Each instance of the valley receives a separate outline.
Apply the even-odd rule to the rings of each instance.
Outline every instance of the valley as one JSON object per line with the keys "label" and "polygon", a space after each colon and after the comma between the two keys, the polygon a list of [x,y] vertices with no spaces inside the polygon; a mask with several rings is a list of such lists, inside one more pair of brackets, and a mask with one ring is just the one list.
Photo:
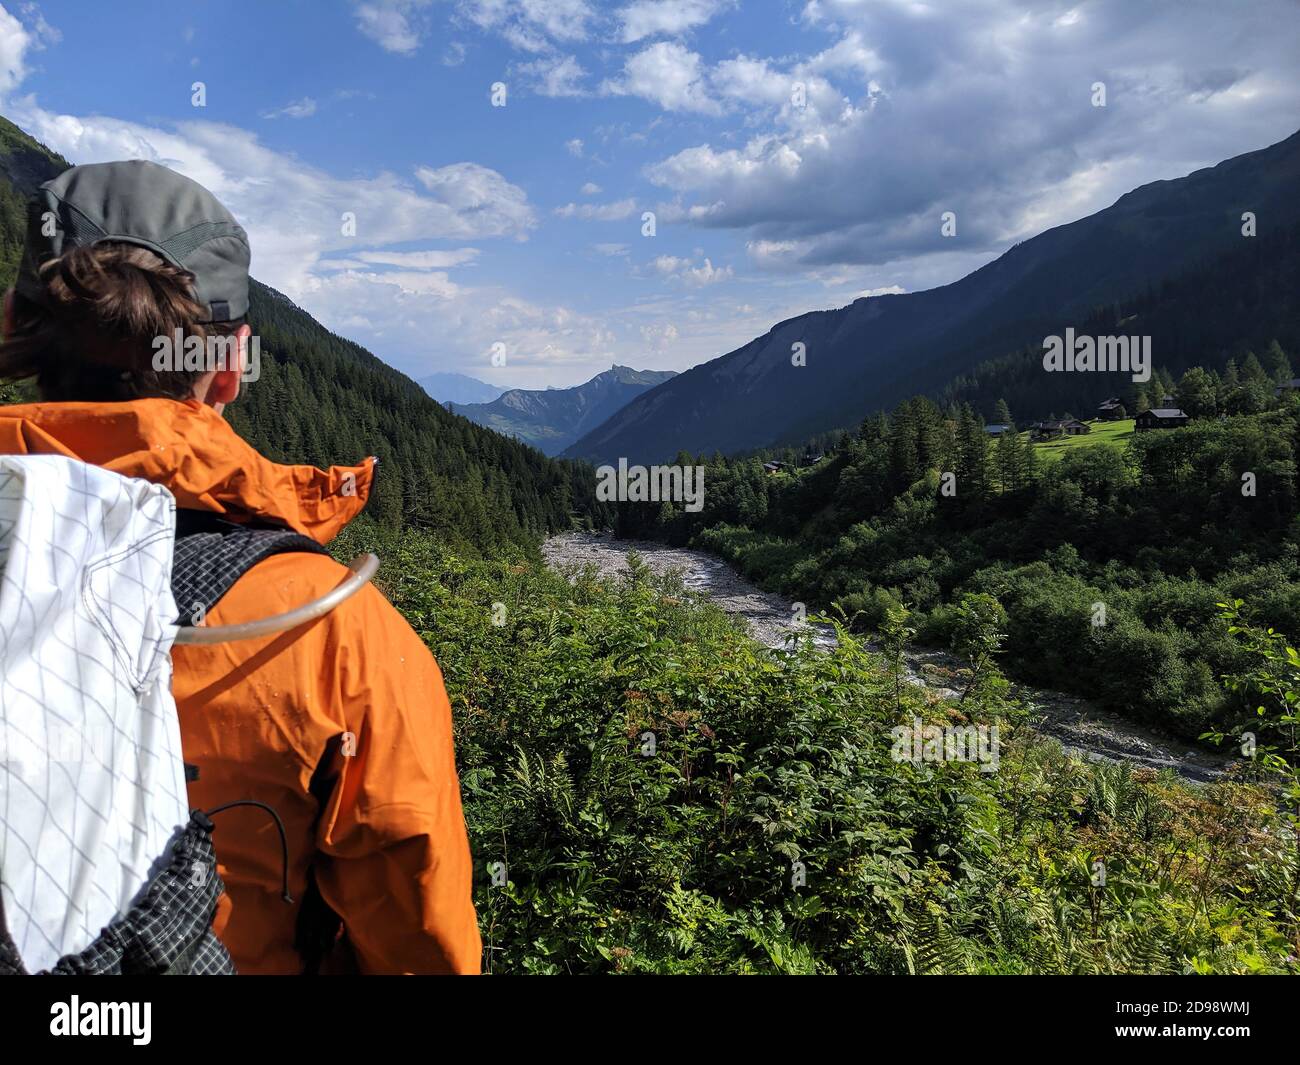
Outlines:
{"label": "valley", "polygon": [[[570,533],[549,537],[541,546],[545,562],[562,574],[591,567],[604,578],[614,580],[625,574],[631,552],[657,575],[678,577],[686,590],[708,600],[736,619],[751,636],[769,648],[783,648],[792,637],[809,638],[818,646],[831,647],[836,639],[829,625],[798,622],[802,605],[753,586],[724,561],[701,550],[669,546],[653,541],[620,541],[606,534]],[[1092,759],[1128,763],[1156,770],[1168,769],[1191,781],[1205,782],[1220,777],[1231,760],[1218,752],[1198,747],[1109,713],[1074,695],[1015,683],[1012,693],[1029,708],[1032,728],[1059,741],[1067,751]],[[929,691],[935,700],[957,700],[968,664],[950,652],[913,645],[905,650],[906,681]]]}

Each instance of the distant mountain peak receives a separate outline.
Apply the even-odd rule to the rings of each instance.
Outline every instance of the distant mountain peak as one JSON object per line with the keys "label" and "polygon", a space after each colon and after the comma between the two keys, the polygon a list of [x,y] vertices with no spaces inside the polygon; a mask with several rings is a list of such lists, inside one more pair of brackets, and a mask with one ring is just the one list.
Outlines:
{"label": "distant mountain peak", "polygon": [[507,387],[491,384],[465,374],[453,372],[439,372],[419,378],[417,382],[429,395],[443,403],[450,403],[456,405],[458,409],[462,405],[491,402],[510,390]]}
{"label": "distant mountain peak", "polygon": [[457,412],[480,424],[529,443],[549,454],[554,454],[570,444],[585,432],[606,420],[633,399],[676,376],[676,371],[637,370],[616,363],[582,384],[567,388],[511,389],[492,401],[458,407]]}

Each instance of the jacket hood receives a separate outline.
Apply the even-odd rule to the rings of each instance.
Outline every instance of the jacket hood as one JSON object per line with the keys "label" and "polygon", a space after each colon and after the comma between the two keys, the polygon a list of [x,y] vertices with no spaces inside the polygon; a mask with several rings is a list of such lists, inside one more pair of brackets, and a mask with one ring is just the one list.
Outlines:
{"label": "jacket hood", "polygon": [[0,454],[56,454],[74,458],[131,477],[137,477],[169,488],[180,508],[215,512],[235,521],[259,519],[282,524],[325,545],[363,508],[371,490],[377,460],[370,458],[355,466],[332,466],[326,471],[307,465],[281,465],[265,458],[240,437],[218,412],[198,401],[152,398],[118,403],[59,402],[0,407]]}

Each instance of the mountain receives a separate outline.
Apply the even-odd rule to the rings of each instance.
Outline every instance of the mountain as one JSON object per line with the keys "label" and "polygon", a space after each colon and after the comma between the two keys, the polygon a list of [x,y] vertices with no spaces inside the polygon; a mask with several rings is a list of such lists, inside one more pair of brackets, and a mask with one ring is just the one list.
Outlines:
{"label": "mountain", "polygon": [[489,403],[507,391],[508,387],[489,384],[471,376],[452,372],[439,372],[417,379],[417,383],[432,397],[442,403],[467,404],[482,404]]}
{"label": "mountain", "polygon": [[581,385],[565,389],[527,390],[517,389],[508,391],[491,402],[455,406],[456,412],[477,423],[535,446],[548,455],[558,454],[584,434],[600,425],[637,397],[676,376],[674,371],[637,370],[615,365]]}
{"label": "mountain", "polygon": [[1279,355],[1300,353],[1300,224],[1292,224],[1243,241],[1184,272],[1145,288],[1132,298],[1097,309],[1078,328],[1082,335],[1124,335],[1150,337],[1152,351],[1159,354],[1150,383],[1133,382],[1129,373],[1043,373],[1041,346],[1031,346],[981,363],[951,379],[936,397],[945,408],[966,402],[989,422],[995,422],[998,401],[1006,401],[1013,419],[1021,425],[1068,412],[1089,417],[1105,398],[1119,397],[1128,411],[1135,414],[1144,400],[1158,404],[1163,395],[1176,393],[1176,383],[1191,366],[1226,373],[1230,361],[1243,370],[1253,355],[1269,375],[1289,380],[1292,368]]}
{"label": "mountain", "polygon": [[[634,401],[562,453],[599,462],[664,460],[684,449],[693,453],[728,452],[795,442],[823,430],[855,424],[870,412],[891,407],[912,394],[937,392],[965,370],[1083,322],[1096,308],[1131,296],[1242,243],[1242,212],[1254,212],[1260,234],[1277,232],[1300,222],[1300,136],[1299,132],[1281,142],[1176,179],[1142,185],[1102,211],[1020,243],[989,264],[954,283],[923,292],[862,298],[843,308],[812,312],[783,322],[741,348],[685,372]],[[807,365],[792,365],[792,346],[803,343]]]}
{"label": "mountain", "polygon": [[0,116],[0,290],[7,288],[13,282],[22,253],[26,226],[26,207],[28,196],[41,183],[72,165],[29,136],[17,126]]}
{"label": "mountain", "polygon": [[[230,422],[249,442],[275,461],[321,465],[356,462],[368,455],[379,456],[379,472],[365,515],[383,527],[413,526],[429,530],[461,552],[486,555],[534,552],[540,535],[571,527],[575,516],[605,523],[608,519],[595,501],[594,472],[580,464],[559,462],[450,413],[415,383],[357,344],[333,333],[278,291],[253,280],[249,320],[260,339],[261,374],[225,412]],[[26,202],[36,186],[71,165],[0,117],[0,290],[12,283],[23,240]],[[32,396],[30,385],[0,385],[0,403]]]}

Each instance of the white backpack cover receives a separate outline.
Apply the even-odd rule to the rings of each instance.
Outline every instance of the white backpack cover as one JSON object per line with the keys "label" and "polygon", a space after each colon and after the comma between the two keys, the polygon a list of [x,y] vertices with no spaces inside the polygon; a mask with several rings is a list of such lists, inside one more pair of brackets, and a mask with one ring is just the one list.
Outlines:
{"label": "white backpack cover", "polygon": [[0,456],[0,900],[10,935],[28,972],[46,969],[62,956],[86,948],[106,925],[129,909],[189,818],[178,716],[171,692],[170,651],[177,611],[170,591],[176,503],[166,488],[59,456]]}

